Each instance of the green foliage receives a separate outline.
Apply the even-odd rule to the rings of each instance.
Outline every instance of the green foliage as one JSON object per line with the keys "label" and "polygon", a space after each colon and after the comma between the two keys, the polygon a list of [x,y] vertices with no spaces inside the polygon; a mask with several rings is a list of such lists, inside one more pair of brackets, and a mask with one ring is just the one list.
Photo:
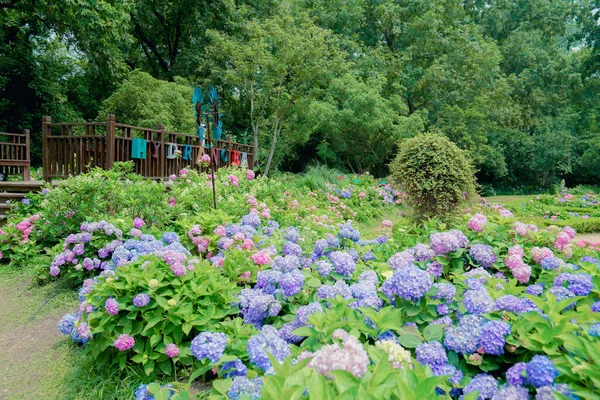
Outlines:
{"label": "green foliage", "polygon": [[103,102],[97,119],[102,121],[107,113],[117,114],[117,121],[133,125],[150,128],[156,128],[158,124],[163,124],[166,130],[191,134],[196,131],[196,123],[191,108],[192,87],[189,83],[179,78],[172,82],[162,81],[154,78],[147,73],[135,69],[129,75],[127,79]]}
{"label": "green foliage", "polygon": [[429,135],[419,135],[411,139],[403,141],[399,144],[399,152],[395,159],[390,165],[391,176],[408,194],[408,198],[414,210],[418,220],[437,216],[445,217],[457,210],[457,207],[475,192],[475,183],[474,170],[468,155],[445,137],[441,136],[427,134]]}
{"label": "green foliage", "polygon": [[[207,259],[195,264],[193,272],[188,270],[184,276],[178,277],[172,273],[168,264],[160,258],[153,256],[119,269],[119,279],[109,277],[100,279],[88,301],[96,310],[87,315],[84,321],[89,324],[92,334],[101,334],[87,346],[86,351],[97,360],[99,366],[106,364],[118,364],[121,368],[125,367],[127,360],[141,365],[148,376],[156,372],[172,375],[174,362],[200,372],[197,376],[212,368],[194,359],[189,349],[189,342],[201,331],[217,329],[233,314],[239,312],[232,305],[234,298],[239,292],[235,281],[242,269],[249,270],[253,268],[245,258],[232,259],[236,275],[232,278],[211,266]],[[118,352],[112,344],[120,334],[128,334],[137,338],[132,352]],[[104,304],[108,297],[118,298],[122,315],[111,316],[105,312]],[[135,296],[142,293],[149,293],[152,299],[146,307],[136,307],[132,301]],[[170,343],[175,343],[180,349],[179,356],[172,360],[164,354],[165,346]]]}

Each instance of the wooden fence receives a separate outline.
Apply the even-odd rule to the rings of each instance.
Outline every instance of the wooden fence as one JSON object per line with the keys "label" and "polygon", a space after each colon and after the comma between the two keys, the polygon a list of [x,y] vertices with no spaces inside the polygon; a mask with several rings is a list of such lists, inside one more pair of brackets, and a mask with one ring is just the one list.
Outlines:
{"label": "wooden fence", "polygon": [[22,175],[24,180],[30,180],[30,131],[26,128],[21,134],[13,133],[6,133],[0,132],[0,172],[5,177],[9,175]]}
{"label": "wooden fence", "polygon": [[[254,166],[253,146],[222,140],[214,141],[215,146],[202,146],[198,136],[165,131],[163,126],[159,125],[156,129],[146,128],[117,123],[114,115],[109,113],[105,122],[75,123],[52,123],[51,118],[46,116],[42,120],[44,180],[60,179],[86,172],[91,167],[111,168],[114,162],[125,161],[133,161],[136,173],[148,178],[159,179],[176,173],[184,167],[197,168],[196,161],[204,154],[208,154],[215,159],[217,168],[239,164],[243,159],[251,170]],[[181,157],[175,157],[176,149],[181,152]]]}

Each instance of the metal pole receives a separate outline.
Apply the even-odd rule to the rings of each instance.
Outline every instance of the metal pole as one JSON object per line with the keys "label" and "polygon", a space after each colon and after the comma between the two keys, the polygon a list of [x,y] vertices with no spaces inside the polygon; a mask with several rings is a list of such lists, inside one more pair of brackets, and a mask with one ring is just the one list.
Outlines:
{"label": "metal pole", "polygon": [[211,163],[211,175],[213,195],[213,203],[215,211],[217,208],[216,200],[215,177],[215,166],[216,160],[211,156],[215,153],[211,150],[213,145],[211,140],[210,131],[210,124],[209,115],[213,114],[212,113],[208,113],[206,114],[207,126],[207,135],[208,141],[210,145]]}

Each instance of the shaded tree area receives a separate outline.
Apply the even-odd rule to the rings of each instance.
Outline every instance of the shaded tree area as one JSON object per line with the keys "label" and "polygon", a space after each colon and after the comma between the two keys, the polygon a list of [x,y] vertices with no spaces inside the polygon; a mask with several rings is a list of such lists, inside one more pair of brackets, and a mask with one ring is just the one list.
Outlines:
{"label": "shaded tree area", "polygon": [[13,0],[0,3],[0,130],[13,131],[30,127],[34,133],[34,154],[39,162],[40,116],[51,115],[55,120],[100,119],[108,111],[117,113],[122,122],[156,125],[159,121],[174,130],[193,131],[191,101],[185,100],[193,85],[215,85],[221,94],[226,133],[255,146],[263,173],[277,169],[297,171],[314,161],[350,171],[384,175],[401,139],[429,132],[443,134],[472,156],[481,183],[498,187],[548,186],[564,178],[570,184],[599,182],[600,31],[595,0],[252,0],[165,1],[145,0],[64,0],[60,2]]}

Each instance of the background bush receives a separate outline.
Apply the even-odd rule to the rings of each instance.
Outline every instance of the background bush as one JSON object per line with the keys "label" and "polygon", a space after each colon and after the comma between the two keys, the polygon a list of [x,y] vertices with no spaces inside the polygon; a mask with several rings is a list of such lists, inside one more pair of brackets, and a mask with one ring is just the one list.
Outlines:
{"label": "background bush", "polygon": [[466,152],[460,149],[446,137],[430,134],[424,134],[401,142],[399,154],[390,165],[391,177],[407,191],[410,203],[414,209],[415,217],[420,220],[437,216],[444,217],[456,210],[459,204],[475,193],[475,173],[473,165]]}

